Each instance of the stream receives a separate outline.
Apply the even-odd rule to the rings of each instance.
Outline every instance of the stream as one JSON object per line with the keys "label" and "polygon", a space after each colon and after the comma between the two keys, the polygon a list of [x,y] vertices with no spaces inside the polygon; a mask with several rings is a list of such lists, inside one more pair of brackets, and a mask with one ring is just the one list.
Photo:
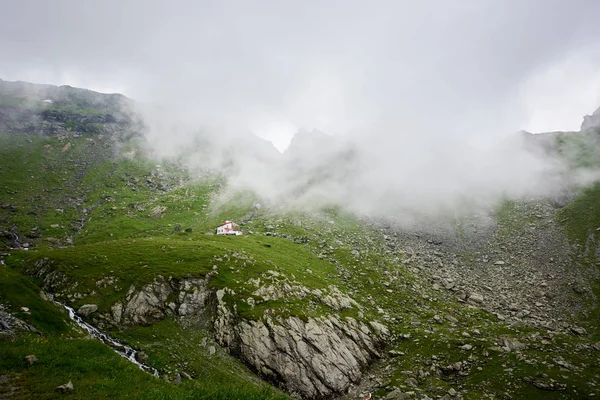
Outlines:
{"label": "stream", "polygon": [[69,312],[69,317],[88,332],[92,336],[100,340],[118,354],[134,364],[144,371],[158,378],[159,376],[158,370],[137,361],[136,358],[137,351],[113,338],[109,335],[98,330],[98,329],[84,321],[80,316],[75,313],[74,309],[64,304],[54,301],[58,304],[65,308]]}

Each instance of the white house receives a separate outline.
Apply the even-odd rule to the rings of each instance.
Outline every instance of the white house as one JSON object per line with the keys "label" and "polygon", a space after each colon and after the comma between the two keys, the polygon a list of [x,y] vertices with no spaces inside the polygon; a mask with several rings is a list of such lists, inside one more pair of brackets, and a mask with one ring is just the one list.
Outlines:
{"label": "white house", "polygon": [[226,220],[221,224],[217,227],[216,232],[217,235],[242,235],[242,231],[240,229],[239,225],[231,221]]}

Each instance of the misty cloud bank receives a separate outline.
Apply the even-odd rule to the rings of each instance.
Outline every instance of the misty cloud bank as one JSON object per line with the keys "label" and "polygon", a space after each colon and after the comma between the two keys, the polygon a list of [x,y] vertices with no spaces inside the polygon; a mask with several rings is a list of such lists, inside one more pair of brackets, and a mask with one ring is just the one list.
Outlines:
{"label": "misty cloud bank", "polygon": [[[71,85],[103,91],[118,91],[145,104],[162,104],[169,108],[144,109],[148,143],[158,156],[179,157],[197,171],[226,169],[231,187],[252,189],[264,197],[287,203],[335,202],[362,212],[385,213],[403,210],[426,213],[484,206],[504,196],[560,195],[571,181],[587,181],[595,175],[591,171],[567,172],[564,164],[533,149],[522,136],[510,134],[521,130],[576,130],[583,115],[600,104],[599,2],[593,0],[449,1],[304,1],[300,2],[184,1],[175,3],[160,0],[95,2],[24,0],[4,5],[0,33],[0,78]],[[274,143],[278,149],[290,148],[282,156],[267,142],[250,135],[249,131]],[[332,135],[309,134],[315,129]],[[293,136],[304,127],[310,132]]]}
{"label": "misty cloud bank", "polygon": [[[594,169],[574,168],[565,160],[543,146],[544,142],[553,141],[550,136],[541,141],[534,135],[524,132],[509,134],[499,137],[484,135],[427,135],[382,129],[356,131],[345,135],[329,135],[317,130],[297,132],[283,155],[269,142],[256,136],[252,132],[223,126],[195,128],[183,126],[181,116],[171,124],[166,122],[165,114],[152,113],[153,117],[147,117],[146,141],[153,155],[178,160],[201,176],[211,173],[220,173],[226,177],[228,188],[234,191],[249,190],[273,204],[304,208],[335,204],[357,213],[376,216],[399,215],[432,217],[438,214],[489,211],[501,200],[549,197],[560,201],[578,186],[588,184],[600,178],[600,171]],[[158,115],[158,121],[151,122]]]}

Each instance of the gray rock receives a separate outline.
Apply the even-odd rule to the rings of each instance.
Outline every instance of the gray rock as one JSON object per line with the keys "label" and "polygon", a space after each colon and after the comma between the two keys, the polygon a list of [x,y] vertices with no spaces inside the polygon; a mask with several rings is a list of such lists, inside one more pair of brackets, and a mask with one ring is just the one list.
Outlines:
{"label": "gray rock", "polygon": [[36,356],[34,355],[27,355],[24,359],[25,361],[31,365],[32,365],[38,360]]}
{"label": "gray rock", "polygon": [[484,299],[483,295],[482,295],[478,293],[471,293],[467,300],[469,300],[479,304],[483,303]]}
{"label": "gray rock", "polygon": [[418,387],[418,381],[416,379],[412,377],[408,377],[406,380],[406,384],[411,387]]}
{"label": "gray rock", "polygon": [[512,352],[521,350],[526,348],[527,346],[519,341],[517,339],[506,336],[501,336],[499,341],[504,351],[508,352]]}
{"label": "gray rock", "polygon": [[406,354],[400,351],[395,350],[391,350],[387,352],[390,357],[394,357],[403,356]]}
{"label": "gray rock", "polygon": [[112,305],[111,310],[111,315],[114,322],[117,325],[121,323],[121,321],[123,313],[123,307],[122,303],[119,302]]}
{"label": "gray rock", "polygon": [[98,305],[94,304],[87,304],[80,307],[77,312],[80,316],[86,317],[95,312],[98,310]]}
{"label": "gray rock", "polygon": [[587,333],[587,332],[584,328],[576,326],[574,326],[569,329],[574,333],[578,335],[586,335]]}
{"label": "gray rock", "polygon": [[165,316],[166,307],[165,303],[169,295],[173,292],[173,288],[166,282],[160,279],[156,279],[152,284],[146,285],[141,291],[135,291],[135,287],[132,286],[126,299],[127,303],[124,308],[122,317],[123,322],[143,325],[163,319]]}
{"label": "gray rock", "polygon": [[179,307],[177,311],[180,316],[185,316],[193,314],[197,312],[205,307],[210,296],[210,293],[208,289],[206,280],[202,279],[188,279],[181,282],[179,289]]}
{"label": "gray rock", "polygon": [[378,323],[371,324],[371,328],[367,325],[352,318],[341,319],[334,315],[328,317],[310,318],[306,322],[296,317],[287,317],[267,318],[257,321],[250,321],[235,317],[223,301],[225,290],[218,290],[217,295],[218,303],[215,324],[215,335],[217,342],[239,356],[244,361],[265,378],[278,379],[290,392],[296,392],[307,398],[325,397],[343,393],[352,385],[359,382],[362,372],[372,359],[380,356],[379,349],[389,332],[386,326]]}
{"label": "gray rock", "polygon": [[410,394],[403,392],[399,389],[396,389],[391,392],[384,398],[387,400],[406,400],[411,399],[412,396]]}
{"label": "gray rock", "polygon": [[58,386],[54,389],[55,392],[59,392],[63,393],[68,392],[72,392],[74,389],[73,383],[70,381],[68,383]]}

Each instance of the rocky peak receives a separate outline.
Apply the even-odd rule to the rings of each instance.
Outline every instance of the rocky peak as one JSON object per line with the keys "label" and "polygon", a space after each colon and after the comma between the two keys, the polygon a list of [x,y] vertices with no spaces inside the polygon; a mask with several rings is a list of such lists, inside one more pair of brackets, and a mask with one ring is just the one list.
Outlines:
{"label": "rocky peak", "polygon": [[582,131],[591,130],[595,130],[600,131],[600,108],[596,109],[592,115],[587,115],[585,116],[580,129]]}

